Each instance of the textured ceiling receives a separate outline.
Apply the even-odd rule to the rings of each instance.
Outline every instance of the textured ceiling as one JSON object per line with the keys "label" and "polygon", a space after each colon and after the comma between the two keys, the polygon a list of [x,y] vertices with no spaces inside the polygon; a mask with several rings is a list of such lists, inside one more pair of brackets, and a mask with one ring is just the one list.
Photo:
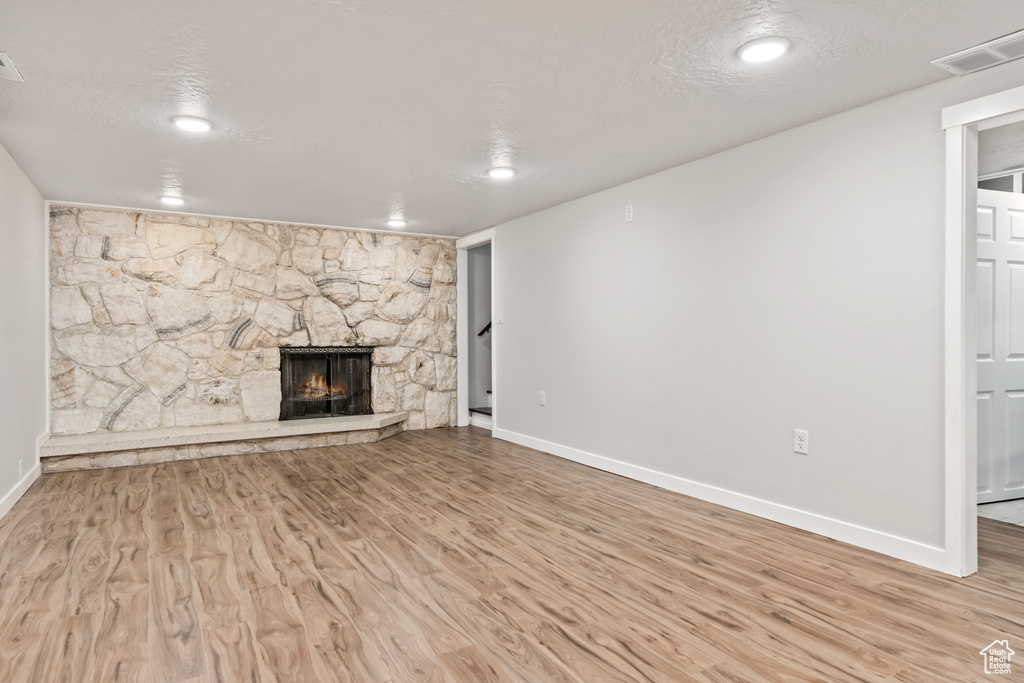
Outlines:
{"label": "textured ceiling", "polygon": [[1024,121],[981,131],[979,135],[979,175],[982,176],[1007,170],[1015,170],[1024,168]]}
{"label": "textured ceiling", "polygon": [[[461,0],[98,0],[87,2],[4,1],[0,9],[0,50],[10,53],[26,83],[0,81],[0,140],[48,199],[155,209],[165,188],[181,190],[190,212],[380,229],[391,212],[404,212],[414,232],[459,235],[771,134],[842,110],[947,77],[927,61],[1024,27],[1024,3],[1016,0],[528,0],[502,3]],[[746,67],[735,58],[735,49],[747,39],[771,33],[791,38],[794,52],[774,64]],[[178,133],[168,121],[181,112],[213,120],[215,132],[201,138]],[[521,174],[500,184],[482,176],[495,163],[510,163]]]}

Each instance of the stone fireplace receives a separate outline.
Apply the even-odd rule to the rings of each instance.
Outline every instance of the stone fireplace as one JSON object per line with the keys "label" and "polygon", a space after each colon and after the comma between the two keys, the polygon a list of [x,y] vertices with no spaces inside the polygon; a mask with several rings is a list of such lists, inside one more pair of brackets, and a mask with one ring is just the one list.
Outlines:
{"label": "stone fireplace", "polygon": [[280,420],[287,420],[352,415],[372,415],[371,362],[372,347],[303,347],[281,349],[281,378],[282,394]]}
{"label": "stone fireplace", "polygon": [[[178,449],[173,458],[226,454],[226,445],[203,446],[215,434],[243,434],[250,426],[262,439],[300,433],[315,446],[323,439],[310,436],[317,420],[282,420],[282,358],[324,347],[358,348],[364,361],[357,383],[345,388],[346,398],[321,401],[326,419],[350,419],[366,425],[389,420],[385,415],[403,413],[402,424],[389,424],[387,429],[423,429],[456,423],[456,274],[454,241],[450,239],[202,217],[53,205],[50,216],[51,433],[53,454],[70,455],[87,442],[94,453],[112,444],[139,443],[141,447],[168,434]],[[159,456],[139,451],[138,463]],[[295,409],[291,417],[310,417],[303,409]],[[256,447],[284,447],[278,442]],[[126,455],[117,463],[132,464]],[[352,401],[353,386],[360,403]]]}

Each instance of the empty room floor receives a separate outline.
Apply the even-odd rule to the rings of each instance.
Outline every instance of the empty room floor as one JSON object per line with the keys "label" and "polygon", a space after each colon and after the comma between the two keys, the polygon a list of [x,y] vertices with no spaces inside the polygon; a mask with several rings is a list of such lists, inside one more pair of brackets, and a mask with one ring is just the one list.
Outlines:
{"label": "empty room floor", "polygon": [[978,516],[1004,522],[1020,526],[1024,526],[1024,499],[1017,499],[1015,500],[982,504],[978,506]]}
{"label": "empty room floor", "polygon": [[1024,645],[1024,528],[980,519],[981,569],[973,578],[956,578],[490,438],[482,429],[462,428],[409,432],[377,444],[180,462],[164,465],[44,475],[0,523],[0,681],[219,681],[515,682],[577,681],[822,681],[957,682],[986,680],[978,651],[997,638]]}

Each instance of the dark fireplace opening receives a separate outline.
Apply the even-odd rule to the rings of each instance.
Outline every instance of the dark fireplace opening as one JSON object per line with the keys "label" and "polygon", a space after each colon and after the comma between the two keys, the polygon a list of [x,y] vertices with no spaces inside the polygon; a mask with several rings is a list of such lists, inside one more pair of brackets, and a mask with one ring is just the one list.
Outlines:
{"label": "dark fireplace opening", "polygon": [[299,347],[295,348],[281,348],[282,398],[280,420],[286,420],[335,416],[372,414],[371,367],[372,347]]}

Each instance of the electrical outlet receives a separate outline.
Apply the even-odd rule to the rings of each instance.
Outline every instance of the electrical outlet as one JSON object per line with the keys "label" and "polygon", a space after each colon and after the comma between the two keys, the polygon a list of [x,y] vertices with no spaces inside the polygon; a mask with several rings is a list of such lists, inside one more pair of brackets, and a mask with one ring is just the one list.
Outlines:
{"label": "electrical outlet", "polygon": [[794,451],[800,454],[809,455],[809,431],[805,430],[796,429],[794,433]]}
{"label": "electrical outlet", "polygon": [[542,406],[546,406],[546,392],[544,391],[540,391],[539,394],[539,405]]}
{"label": "electrical outlet", "polygon": [[499,311],[496,312],[495,319],[495,323],[498,324],[503,324],[503,312],[499,310]]}
{"label": "electrical outlet", "polygon": [[632,222],[634,217],[633,206],[632,204],[628,204],[625,209],[625,222]]}

